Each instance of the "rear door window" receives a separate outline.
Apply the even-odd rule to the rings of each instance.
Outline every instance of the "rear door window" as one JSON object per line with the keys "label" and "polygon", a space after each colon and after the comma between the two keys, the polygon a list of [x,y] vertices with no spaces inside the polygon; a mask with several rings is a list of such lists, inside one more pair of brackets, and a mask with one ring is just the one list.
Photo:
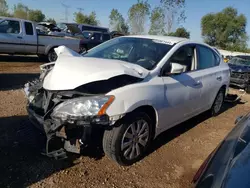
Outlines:
{"label": "rear door window", "polygon": [[210,68],[215,66],[218,65],[218,61],[216,59],[213,51],[207,47],[199,45],[198,48],[198,55],[199,59],[198,64],[197,66],[198,70]]}
{"label": "rear door window", "polygon": [[33,35],[34,34],[33,29],[32,23],[30,22],[25,22],[25,29],[26,35]]}
{"label": "rear door window", "polygon": [[9,20],[5,20],[1,22],[0,25],[0,33],[18,34],[20,33],[20,23],[19,21]]}

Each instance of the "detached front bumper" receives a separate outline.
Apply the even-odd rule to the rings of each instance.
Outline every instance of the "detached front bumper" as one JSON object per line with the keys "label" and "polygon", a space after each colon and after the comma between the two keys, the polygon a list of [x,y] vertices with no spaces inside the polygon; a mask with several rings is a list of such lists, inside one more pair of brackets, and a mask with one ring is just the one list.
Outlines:
{"label": "detached front bumper", "polygon": [[38,115],[32,110],[29,108],[29,106],[27,106],[27,108],[26,108],[28,113],[29,119],[35,127],[44,133],[45,133],[44,126],[43,128],[44,121],[43,117]]}
{"label": "detached front bumper", "polygon": [[[38,129],[44,134],[46,135],[46,137],[45,150],[43,154],[49,157],[52,157],[56,159],[63,159],[67,158],[67,152],[70,152],[79,154],[81,150],[81,146],[83,143],[81,144],[81,140],[82,138],[78,136],[74,137],[69,137],[66,132],[65,130],[65,126],[62,125],[60,126],[55,125],[53,121],[49,120],[45,120],[42,116],[37,115],[32,109],[27,106],[27,110],[29,115],[29,118],[33,125]],[[85,133],[85,142],[87,138],[86,134]],[[55,128],[55,130],[52,129]],[[86,129],[85,132],[87,131]]]}
{"label": "detached front bumper", "polygon": [[109,117],[102,117],[102,124],[96,124],[92,123],[97,119],[92,118],[82,119],[77,122],[67,123],[63,123],[59,121],[52,120],[51,118],[44,119],[44,117],[39,115],[34,111],[30,105],[28,104],[27,109],[29,116],[29,118],[33,125],[38,129],[44,134],[45,134],[47,139],[44,154],[49,157],[52,157],[56,159],[62,159],[67,158],[67,152],[73,153],[80,154],[82,149],[86,147],[91,144],[94,132],[93,129],[103,130],[111,128],[109,123]]}
{"label": "detached front bumper", "polygon": [[92,144],[93,140],[92,139],[95,135],[96,131],[100,130],[111,129],[113,124],[119,119],[124,115],[122,115],[111,117],[107,115],[95,116],[91,116],[81,117],[77,119],[69,117],[70,118],[64,120],[60,119],[52,118],[51,114],[56,106],[62,103],[66,99],[61,100],[62,97],[68,98],[68,95],[63,95],[62,93],[46,91],[36,83],[35,84],[31,83],[25,85],[24,92],[26,96],[28,101],[27,110],[29,118],[33,125],[46,135],[47,140],[44,154],[51,157],[58,159],[67,157],[67,152],[70,152],[80,154],[82,149]]}

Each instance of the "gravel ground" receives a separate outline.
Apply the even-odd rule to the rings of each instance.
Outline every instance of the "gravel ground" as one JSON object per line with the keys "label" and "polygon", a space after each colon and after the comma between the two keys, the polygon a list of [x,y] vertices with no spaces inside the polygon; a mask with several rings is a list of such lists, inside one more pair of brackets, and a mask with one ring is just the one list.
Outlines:
{"label": "gravel ground", "polygon": [[[0,153],[1,157],[0,164],[0,187],[31,187],[35,188],[44,187],[84,187],[109,188],[113,187],[122,188],[184,188],[189,187],[193,176],[203,161],[207,156],[227,134],[234,127],[233,122],[237,116],[247,113],[250,107],[249,103],[225,104],[223,109],[223,113],[216,117],[211,118],[204,114],[202,114],[160,135],[154,142],[147,156],[141,161],[130,167],[120,167],[105,156],[101,150],[95,149],[86,151],[86,153],[80,156],[76,156],[72,155],[69,159],[62,161],[57,161],[48,158],[40,154],[41,144],[44,140],[43,136],[35,130],[28,120],[25,108],[26,102],[24,95],[20,87],[28,80],[34,77],[39,70],[39,65],[43,62],[38,62],[34,59],[21,58],[23,62],[20,63],[14,62],[20,58],[14,58],[11,63],[4,63],[5,60],[0,60],[0,100]],[[250,100],[250,95],[243,96],[244,101]]]}

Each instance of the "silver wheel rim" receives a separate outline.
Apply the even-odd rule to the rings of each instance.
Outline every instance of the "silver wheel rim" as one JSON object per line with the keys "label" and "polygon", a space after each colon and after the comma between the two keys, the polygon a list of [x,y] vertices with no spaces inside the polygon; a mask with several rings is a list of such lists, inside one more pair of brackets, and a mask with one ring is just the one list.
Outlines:
{"label": "silver wheel rim", "polygon": [[224,93],[220,92],[217,97],[215,103],[214,108],[214,112],[217,113],[220,111],[223,101],[223,94]]}
{"label": "silver wheel rim", "polygon": [[56,61],[57,57],[57,56],[56,52],[53,52],[49,53],[49,61],[51,62]]}
{"label": "silver wheel rim", "polygon": [[132,160],[140,156],[144,149],[147,145],[149,137],[149,126],[147,122],[145,120],[141,119],[142,120],[138,120],[129,125],[123,136],[121,144],[121,150],[123,154],[124,157],[128,160]]}

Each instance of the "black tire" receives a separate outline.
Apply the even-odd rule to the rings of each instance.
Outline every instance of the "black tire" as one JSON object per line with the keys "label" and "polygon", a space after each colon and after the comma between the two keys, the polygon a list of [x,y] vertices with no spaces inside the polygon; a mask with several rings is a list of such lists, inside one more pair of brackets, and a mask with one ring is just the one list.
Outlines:
{"label": "black tire", "polygon": [[57,59],[57,55],[54,49],[54,48],[50,50],[47,55],[47,58],[49,62],[55,62]]}
{"label": "black tire", "polygon": [[[103,138],[103,147],[104,151],[108,156],[119,164],[123,166],[126,166],[131,165],[144,157],[145,153],[153,138],[153,127],[152,122],[150,118],[146,113],[142,112],[135,112],[128,115],[122,119],[123,120],[117,122],[113,128],[113,129],[109,130],[105,130]],[[148,130],[148,137],[144,148],[141,144],[137,143],[137,147],[136,148],[135,143],[131,143],[132,147],[129,146],[122,150],[122,142],[126,138],[125,135],[128,131],[132,125],[133,122],[137,122],[139,120],[143,120],[143,122],[147,122],[148,125],[146,130]],[[139,156],[136,156],[132,159],[128,159],[124,156],[126,152],[129,153],[128,150],[131,150],[130,155],[131,157],[131,152]],[[136,154],[137,148],[139,148],[141,152],[140,151],[140,155]],[[140,142],[139,139],[139,135],[137,139],[138,141],[136,142]],[[134,141],[135,137],[130,139]],[[138,128],[138,124],[136,124],[137,129]],[[131,135],[133,134],[128,133]]]}
{"label": "black tire", "polygon": [[[216,116],[220,114],[222,106],[224,102],[225,96],[225,88],[221,88],[217,94],[213,104],[210,110],[211,117],[212,116]],[[216,108],[216,105],[218,105],[218,102],[217,104],[218,100],[222,100],[219,108],[218,106]]]}

